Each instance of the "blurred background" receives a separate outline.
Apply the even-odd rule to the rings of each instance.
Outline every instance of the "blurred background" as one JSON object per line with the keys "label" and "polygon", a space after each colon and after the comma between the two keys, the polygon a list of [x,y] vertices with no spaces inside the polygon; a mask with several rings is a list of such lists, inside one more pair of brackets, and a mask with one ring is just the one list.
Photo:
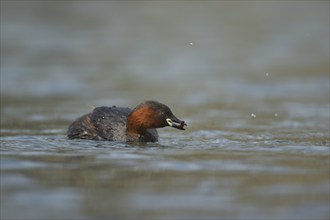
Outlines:
{"label": "blurred background", "polygon": [[[329,217],[329,37],[329,1],[1,1],[1,65],[0,69],[2,174],[2,217],[105,217],[111,210],[115,217],[220,217],[247,217],[320,218]],[[173,151],[155,148],[139,152],[107,143],[97,143],[98,149],[92,142],[69,142],[65,137],[66,127],[77,117],[90,111],[93,106],[134,106],[150,98],[170,105],[175,115],[188,123],[189,129],[183,133],[166,128],[160,130],[160,147],[169,146]],[[119,207],[118,202],[126,203],[125,207]],[[41,208],[32,212],[34,206]]]}
{"label": "blurred background", "polygon": [[[69,98],[70,104],[83,101],[87,105],[106,105],[119,104],[134,105],[146,99],[156,99],[171,104],[203,108],[204,104],[246,101],[253,102],[254,98],[274,96],[284,92],[289,99],[297,95],[300,85],[308,97],[312,91],[316,99],[328,100],[329,82],[329,1],[294,1],[282,2],[274,1],[222,2],[206,1],[179,2],[151,1],[123,2],[113,1],[107,2],[71,1],[67,2],[37,1],[20,2],[2,1],[1,6],[1,97],[4,104],[12,99],[19,98],[27,100],[42,99],[47,102],[59,98]],[[266,86],[270,84],[277,85],[270,90]]]}

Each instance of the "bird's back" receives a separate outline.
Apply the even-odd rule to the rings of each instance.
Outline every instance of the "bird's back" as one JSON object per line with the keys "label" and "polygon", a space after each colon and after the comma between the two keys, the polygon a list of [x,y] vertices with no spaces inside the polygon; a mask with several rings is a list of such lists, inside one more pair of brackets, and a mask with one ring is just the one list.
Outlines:
{"label": "bird's back", "polygon": [[77,119],[69,126],[67,134],[68,138],[73,139],[86,139],[99,140],[122,141],[151,141],[153,142],[158,140],[158,133],[156,129],[147,129],[146,135],[142,137],[137,137],[137,139],[132,139],[127,133],[127,119],[129,115],[132,111],[130,108],[117,107],[113,106],[114,107],[98,107],[94,109],[91,113],[84,115]]}
{"label": "bird's back", "polygon": [[98,107],[93,110],[93,111],[91,115],[91,120],[96,129],[97,134],[103,139],[110,140],[126,141],[127,118],[131,111],[131,109],[129,108],[107,107]]}
{"label": "bird's back", "polygon": [[118,108],[114,106],[112,107],[98,107],[93,110],[93,112],[82,116],[74,121],[69,127],[67,135],[70,139],[80,138],[81,139],[106,140],[112,140],[125,141],[126,139],[127,117],[132,110],[128,108]]}

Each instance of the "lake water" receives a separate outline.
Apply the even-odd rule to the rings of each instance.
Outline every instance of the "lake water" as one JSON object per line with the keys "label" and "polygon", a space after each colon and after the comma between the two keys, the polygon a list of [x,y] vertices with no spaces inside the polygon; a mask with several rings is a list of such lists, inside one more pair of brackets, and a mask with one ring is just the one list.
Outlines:
{"label": "lake water", "polygon": [[[1,219],[31,219],[136,218],[140,219],[175,218],[232,218],[329,219],[329,156],[329,2],[325,1],[202,1],[139,1],[135,2],[93,1],[1,1],[1,146],[0,211]],[[159,129],[159,143],[129,143],[102,141],[68,140],[65,135],[68,125],[76,118],[90,111],[93,106],[123,106],[134,107],[141,102],[148,99],[161,101],[169,106],[177,117],[186,121],[189,127],[184,131],[167,128]]]}

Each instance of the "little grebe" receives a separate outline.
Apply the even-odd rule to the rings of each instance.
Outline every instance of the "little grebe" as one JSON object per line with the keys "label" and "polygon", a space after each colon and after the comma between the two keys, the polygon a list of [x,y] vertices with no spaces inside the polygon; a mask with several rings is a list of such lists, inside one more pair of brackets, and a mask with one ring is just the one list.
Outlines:
{"label": "little grebe", "polygon": [[92,112],[82,116],[76,120],[69,126],[67,134],[69,139],[85,139],[100,140],[121,141],[125,141],[156,142],[158,139],[158,134],[156,128],[160,128],[168,126],[181,130],[185,130],[184,126],[187,126],[185,122],[178,119],[172,112],[169,107],[161,103],[154,101],[145,101],[132,110],[129,108],[123,108],[114,106],[112,107],[97,107]]}

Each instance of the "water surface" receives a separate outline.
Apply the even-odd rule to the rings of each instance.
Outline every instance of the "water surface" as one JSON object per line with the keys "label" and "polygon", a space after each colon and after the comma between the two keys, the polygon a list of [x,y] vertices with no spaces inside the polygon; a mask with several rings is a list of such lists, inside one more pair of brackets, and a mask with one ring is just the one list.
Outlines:
{"label": "water surface", "polygon": [[[236,218],[329,219],[329,30],[329,1],[296,1],[200,2],[196,1],[144,2],[75,2],[19,2],[1,1],[1,144],[0,213],[2,219],[25,218],[35,219],[92,218]],[[186,121],[189,126],[185,132],[169,128],[159,129],[160,139],[158,143],[129,143],[102,141],[68,140],[65,135],[68,125],[80,115],[91,111],[92,106],[112,105],[133,107],[149,98],[168,104],[177,117]]]}

